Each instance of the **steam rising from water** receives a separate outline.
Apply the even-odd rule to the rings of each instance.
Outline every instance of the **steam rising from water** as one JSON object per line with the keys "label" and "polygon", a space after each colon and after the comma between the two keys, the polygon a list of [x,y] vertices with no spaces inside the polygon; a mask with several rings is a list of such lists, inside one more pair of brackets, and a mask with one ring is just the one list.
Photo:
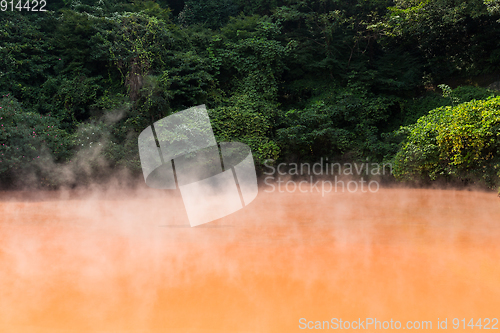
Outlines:
{"label": "steam rising from water", "polygon": [[0,204],[0,332],[299,332],[299,319],[327,321],[334,317],[346,320],[369,317],[385,320],[433,320],[435,330],[437,318],[467,318],[497,318],[500,305],[500,242],[500,200],[493,194],[484,192],[439,190],[383,189],[376,193],[332,193],[324,197],[315,193],[261,193],[253,203],[236,213],[206,225],[190,228],[180,195],[171,192],[138,187],[134,190],[104,190],[44,192],[3,192]]}

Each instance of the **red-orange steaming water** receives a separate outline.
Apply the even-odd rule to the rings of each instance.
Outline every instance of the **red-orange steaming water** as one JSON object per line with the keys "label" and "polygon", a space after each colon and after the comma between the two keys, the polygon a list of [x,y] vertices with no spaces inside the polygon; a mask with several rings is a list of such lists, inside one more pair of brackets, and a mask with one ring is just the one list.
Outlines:
{"label": "red-orange steaming water", "polygon": [[70,193],[56,193],[27,197],[25,193],[3,193],[0,203],[0,332],[302,332],[300,321],[362,320],[373,317],[380,321],[432,321],[433,330],[437,330],[437,320],[447,318],[449,330],[453,330],[452,319],[500,318],[500,200],[495,194],[469,191],[384,189],[376,193],[353,193],[321,195],[312,193],[261,193],[251,205],[230,216],[196,228],[190,228],[180,198],[155,190],[136,192],[75,195]]}

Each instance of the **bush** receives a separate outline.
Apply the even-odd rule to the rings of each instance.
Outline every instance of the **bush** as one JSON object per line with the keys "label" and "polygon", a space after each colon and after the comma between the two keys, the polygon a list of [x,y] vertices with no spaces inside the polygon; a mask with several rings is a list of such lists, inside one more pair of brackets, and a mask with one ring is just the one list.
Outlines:
{"label": "bush", "polygon": [[331,87],[318,97],[311,99],[309,104],[303,109],[293,109],[281,113],[276,136],[282,147],[286,157],[313,161],[325,156],[340,157],[346,155],[356,159],[369,157],[373,160],[382,161],[386,156],[397,152],[390,143],[386,143],[383,139],[384,132],[392,132],[395,127],[389,128],[396,109],[397,98],[370,94],[363,85],[353,84],[345,88],[341,87]]}
{"label": "bush", "polygon": [[471,86],[462,86],[452,89],[446,85],[439,85],[443,92],[442,96],[435,92],[430,92],[420,97],[407,100],[401,103],[402,115],[403,113],[402,125],[406,126],[414,123],[421,117],[428,114],[432,110],[440,107],[457,105],[458,104],[468,102],[472,100],[482,100],[486,99],[490,96],[495,96],[499,93],[486,88]]}
{"label": "bush", "polygon": [[[0,181],[2,187],[8,187],[17,179],[22,180],[26,175],[35,173],[41,175],[45,165],[55,162],[62,162],[68,160],[70,155],[71,140],[65,131],[61,129],[59,120],[50,115],[41,115],[35,112],[23,110],[20,103],[13,97],[6,94],[0,100]],[[29,184],[37,186],[53,185],[51,180],[41,177],[38,184]]]}
{"label": "bush", "polygon": [[440,179],[453,180],[458,180],[465,183],[477,182],[492,188],[500,186],[500,97],[491,97],[486,100],[475,100],[452,107],[451,106],[441,107],[433,110],[427,115],[420,118],[416,124],[401,128],[400,132],[406,133],[408,137],[394,159],[394,174],[397,179],[407,181],[426,180],[431,181]]}
{"label": "bush", "polygon": [[250,100],[246,104],[244,96],[239,96],[241,103],[235,103],[231,106],[218,107],[209,111],[212,126],[218,142],[227,142],[238,141],[248,144],[252,150],[254,156],[258,165],[260,165],[267,159],[277,160],[279,156],[280,150],[277,144],[270,138],[272,106],[261,103],[259,107],[255,107]]}
{"label": "bush", "polygon": [[235,16],[238,12],[238,6],[230,0],[221,0],[217,1],[211,0],[199,0],[195,1],[191,0],[186,0],[183,11],[178,15],[178,19],[181,24],[184,25],[200,24],[205,25],[209,28],[216,29],[224,26],[227,22],[230,16]]}

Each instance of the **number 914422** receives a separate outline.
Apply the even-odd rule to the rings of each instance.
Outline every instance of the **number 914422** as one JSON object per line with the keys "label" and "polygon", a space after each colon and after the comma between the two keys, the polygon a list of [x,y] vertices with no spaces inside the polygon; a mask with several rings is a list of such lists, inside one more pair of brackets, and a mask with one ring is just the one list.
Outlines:
{"label": "number 914422", "polygon": [[46,1],[44,0],[15,0],[0,0],[0,11],[30,11],[34,12],[41,11],[47,11],[46,6]]}

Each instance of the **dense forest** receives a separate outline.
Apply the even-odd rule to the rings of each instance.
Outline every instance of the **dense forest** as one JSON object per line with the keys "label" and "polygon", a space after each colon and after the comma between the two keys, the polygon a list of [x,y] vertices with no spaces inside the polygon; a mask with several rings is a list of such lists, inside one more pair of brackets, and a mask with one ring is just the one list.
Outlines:
{"label": "dense forest", "polygon": [[133,0],[48,0],[45,12],[10,7],[10,2],[2,1],[0,28],[0,183],[2,188],[36,187],[47,188],[91,182],[108,176],[111,170],[125,170],[132,175],[141,175],[137,143],[138,134],[150,124],[172,113],[200,104],[206,104],[218,141],[242,141],[251,147],[259,168],[267,160],[293,162],[313,162],[325,157],[331,160],[359,162],[368,161],[393,163],[395,180],[426,183],[438,180],[468,184],[474,183],[493,188],[500,185],[500,0],[268,0]]}

